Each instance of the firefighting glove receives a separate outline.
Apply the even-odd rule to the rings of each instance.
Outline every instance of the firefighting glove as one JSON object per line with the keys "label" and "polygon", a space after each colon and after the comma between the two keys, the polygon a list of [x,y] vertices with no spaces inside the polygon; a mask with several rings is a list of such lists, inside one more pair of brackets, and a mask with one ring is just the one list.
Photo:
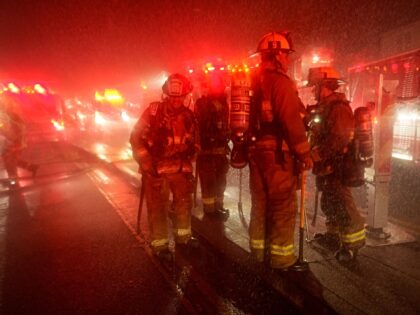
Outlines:
{"label": "firefighting glove", "polygon": [[153,176],[156,176],[157,174],[156,170],[153,164],[152,159],[148,158],[146,158],[140,160],[140,168],[142,173],[146,173]]}
{"label": "firefighting glove", "polygon": [[312,169],[314,163],[310,154],[306,154],[299,157],[299,167],[300,171],[304,171]]}
{"label": "firefighting glove", "polygon": [[156,175],[157,173],[153,163],[153,161],[151,156],[146,150],[142,149],[144,150],[139,150],[135,151],[133,155],[138,163],[139,163],[140,169],[142,173],[147,173],[151,175]]}

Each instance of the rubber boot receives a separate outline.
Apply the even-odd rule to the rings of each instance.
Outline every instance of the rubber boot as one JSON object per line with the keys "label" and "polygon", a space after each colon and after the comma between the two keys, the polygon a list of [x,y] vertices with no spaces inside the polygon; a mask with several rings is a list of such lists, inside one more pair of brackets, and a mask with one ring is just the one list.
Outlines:
{"label": "rubber boot", "polygon": [[339,235],[327,232],[325,233],[316,233],[314,236],[314,240],[322,246],[327,248],[331,250],[332,251],[337,251],[340,249],[341,243]]}
{"label": "rubber boot", "polygon": [[214,212],[214,216],[216,216],[224,221],[226,221],[229,217],[230,214],[229,209],[226,209],[222,207],[220,207]]}
{"label": "rubber boot", "polygon": [[197,238],[191,236],[186,243],[178,243],[177,242],[176,247],[183,251],[190,252],[198,249],[200,244]]}
{"label": "rubber boot", "polygon": [[158,250],[154,251],[154,255],[160,260],[166,262],[172,262],[173,258],[173,255],[171,251],[167,248],[166,249]]}
{"label": "rubber boot", "polygon": [[348,263],[352,261],[356,258],[357,252],[356,250],[356,252],[350,249],[345,249],[347,248],[342,247],[335,253],[335,257],[339,263]]}

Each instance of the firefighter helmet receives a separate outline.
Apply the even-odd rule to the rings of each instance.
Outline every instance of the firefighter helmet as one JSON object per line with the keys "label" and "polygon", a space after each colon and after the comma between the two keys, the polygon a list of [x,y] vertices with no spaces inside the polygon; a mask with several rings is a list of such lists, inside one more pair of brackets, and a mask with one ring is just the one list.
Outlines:
{"label": "firefighter helmet", "polygon": [[308,78],[308,86],[313,86],[322,82],[329,81],[335,81],[339,84],[343,83],[344,82],[341,77],[337,70],[332,67],[317,67],[315,68],[311,68],[309,69]]}
{"label": "firefighter helmet", "polygon": [[170,75],[162,87],[162,91],[168,96],[184,96],[188,94],[192,91],[192,85],[190,81],[184,76],[180,74],[176,73],[171,75]]}
{"label": "firefighter helmet", "polygon": [[257,48],[257,52],[262,53],[273,53],[284,52],[288,53],[290,52],[294,52],[292,41],[289,32],[270,32],[263,36],[259,42]]}

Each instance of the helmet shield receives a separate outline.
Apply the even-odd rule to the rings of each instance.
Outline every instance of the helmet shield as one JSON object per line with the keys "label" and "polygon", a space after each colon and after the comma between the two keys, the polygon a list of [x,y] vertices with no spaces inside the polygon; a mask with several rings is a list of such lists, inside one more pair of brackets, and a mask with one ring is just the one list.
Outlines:
{"label": "helmet shield", "polygon": [[171,96],[184,96],[191,92],[192,90],[192,86],[190,82],[187,78],[180,74],[173,74],[168,77],[168,78],[162,87],[162,90],[166,95]]}

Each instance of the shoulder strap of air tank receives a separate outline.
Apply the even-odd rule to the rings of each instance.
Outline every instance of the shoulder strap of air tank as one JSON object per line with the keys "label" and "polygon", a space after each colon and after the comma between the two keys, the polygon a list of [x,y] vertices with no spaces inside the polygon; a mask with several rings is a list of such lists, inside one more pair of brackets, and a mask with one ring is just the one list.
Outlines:
{"label": "shoulder strap of air tank", "polygon": [[159,102],[152,102],[151,104],[150,102],[149,108],[149,112],[150,116],[156,116],[159,109],[161,103]]}

